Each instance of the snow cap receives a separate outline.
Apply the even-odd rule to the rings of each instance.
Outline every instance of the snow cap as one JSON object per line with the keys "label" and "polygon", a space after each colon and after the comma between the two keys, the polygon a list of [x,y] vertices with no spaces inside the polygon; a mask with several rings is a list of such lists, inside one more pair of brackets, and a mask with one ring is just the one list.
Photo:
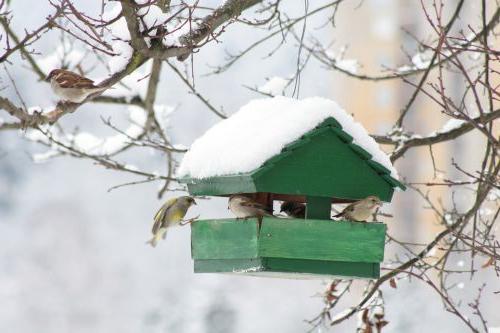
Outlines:
{"label": "snow cap", "polygon": [[317,126],[329,117],[333,117],[341,124],[343,131],[352,136],[355,143],[371,154],[373,160],[381,164],[391,172],[391,177],[398,180],[398,176],[388,157],[368,134],[365,129],[333,101],[328,99],[319,97],[306,98],[300,100],[279,96],[277,97],[252,100],[229,118],[222,121],[211,128],[202,136],[194,141],[189,151],[185,154],[177,173],[178,177],[204,178],[245,173],[253,171],[261,166],[272,157],[279,154],[285,146],[293,142]]}

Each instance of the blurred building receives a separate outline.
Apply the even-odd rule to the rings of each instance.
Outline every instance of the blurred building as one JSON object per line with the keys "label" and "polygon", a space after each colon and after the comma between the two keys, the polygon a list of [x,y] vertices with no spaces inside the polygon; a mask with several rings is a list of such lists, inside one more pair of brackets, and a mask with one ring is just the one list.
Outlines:
{"label": "blurred building", "polygon": [[[420,1],[413,2],[389,0],[366,1],[361,7],[356,4],[345,4],[342,10],[344,15],[336,15],[337,28],[334,32],[335,43],[332,48],[337,49],[345,44],[349,46],[344,58],[357,59],[362,66],[356,72],[378,77],[391,73],[391,69],[412,64],[412,58],[420,49],[415,37],[427,42],[433,42],[432,31],[424,15]],[[351,78],[341,73],[334,73],[334,89],[333,94],[371,133],[384,134],[392,128],[415,88],[399,79],[385,80],[363,80]],[[429,146],[411,150],[395,163],[401,176],[409,182],[426,182],[433,178],[437,182],[442,182],[443,174],[450,179],[465,179],[451,164],[451,158],[474,171],[478,167],[485,144],[484,137],[476,133],[469,133],[466,138],[431,146],[437,172],[431,162]],[[443,227],[438,225],[436,217],[431,211],[420,209],[425,205],[417,194],[408,191],[403,195],[396,194],[394,203],[395,215],[394,223],[389,225],[390,231],[395,232],[408,240],[428,240]],[[404,122],[405,129],[420,135],[427,135],[440,129],[450,118],[442,114],[438,106],[421,92],[413,104]],[[480,2],[465,3],[451,33],[458,36],[461,29],[465,35],[470,35],[471,31],[467,26],[471,21],[480,27],[481,9]],[[446,74],[447,93],[458,101],[461,97],[465,86],[458,76]],[[441,200],[445,205],[450,204],[451,196],[450,188],[442,186],[432,188],[434,200]],[[457,7],[458,1],[445,1],[445,23]],[[465,194],[454,197],[458,203],[467,206],[468,198]],[[494,1],[488,3],[488,18],[492,15],[497,7]],[[426,82],[436,82],[436,71],[433,71]],[[419,82],[422,74],[407,78],[412,82]],[[497,75],[492,75],[492,80],[500,81]],[[431,1],[425,1],[430,9]]]}

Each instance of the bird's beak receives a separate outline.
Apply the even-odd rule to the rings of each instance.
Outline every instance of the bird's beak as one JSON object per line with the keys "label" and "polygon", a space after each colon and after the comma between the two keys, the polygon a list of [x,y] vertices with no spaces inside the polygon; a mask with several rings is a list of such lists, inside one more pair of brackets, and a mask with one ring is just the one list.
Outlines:
{"label": "bird's beak", "polygon": [[50,78],[51,80],[50,76],[48,76],[43,80],[46,82],[50,82]]}

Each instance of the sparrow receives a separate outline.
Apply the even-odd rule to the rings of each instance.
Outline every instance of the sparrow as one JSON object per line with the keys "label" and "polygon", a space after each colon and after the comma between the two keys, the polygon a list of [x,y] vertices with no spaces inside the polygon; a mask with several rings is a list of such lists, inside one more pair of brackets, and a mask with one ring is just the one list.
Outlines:
{"label": "sparrow", "polygon": [[374,212],[376,208],[380,207],[382,204],[381,200],[375,196],[368,196],[368,197],[359,201],[354,202],[345,207],[343,211],[333,217],[342,217],[348,220],[357,221],[361,222],[361,221],[365,222]]}
{"label": "sparrow", "polygon": [[64,101],[81,104],[89,95],[103,91],[109,88],[108,86],[95,86],[94,81],[70,71],[61,69],[53,69],[46,78],[46,82],[50,82],[52,90]]}
{"label": "sparrow", "polygon": [[153,237],[147,243],[154,247],[155,247],[160,239],[166,239],[167,228],[179,225],[186,214],[191,205],[196,205],[194,198],[187,196],[183,196],[169,199],[158,211],[155,215],[152,230]]}
{"label": "sparrow", "polygon": [[234,215],[236,215],[238,219],[243,218],[257,217],[260,218],[264,216],[273,216],[268,210],[268,208],[261,204],[245,196],[241,195],[232,195],[229,199],[228,203],[228,207]]}
{"label": "sparrow", "polygon": [[294,218],[298,218],[305,219],[306,205],[302,203],[298,203],[290,201],[284,201],[281,205],[280,212],[284,212],[287,216]]}

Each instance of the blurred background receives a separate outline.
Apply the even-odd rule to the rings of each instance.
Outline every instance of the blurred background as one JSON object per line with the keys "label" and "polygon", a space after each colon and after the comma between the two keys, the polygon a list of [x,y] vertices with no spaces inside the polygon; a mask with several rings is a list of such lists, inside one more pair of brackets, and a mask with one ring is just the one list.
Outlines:
{"label": "blurred background", "polygon": [[[190,231],[188,227],[174,229],[155,250],[146,245],[154,213],[164,201],[156,199],[161,183],[150,183],[124,187],[109,191],[110,187],[135,180],[132,176],[105,169],[86,160],[63,157],[36,163],[31,154],[43,153],[47,148],[24,139],[22,133],[0,132],[0,320],[0,332],[185,332],[194,333],[307,332],[311,327],[306,321],[319,313],[323,306],[322,295],[329,281],[315,280],[288,280],[209,274],[194,274],[190,254]],[[339,8],[334,27],[323,24],[330,12],[308,18],[307,26],[334,51],[356,61],[359,72],[377,73],[409,63],[419,47],[410,34],[425,38],[430,31],[419,1],[367,0],[345,2]],[[259,95],[244,86],[260,87],[271,77],[289,77],[295,74],[297,50],[292,40],[269,58],[265,55],[281,41],[278,36],[221,75],[203,76],[226,57],[226,52],[236,52],[266,33],[233,23],[220,38],[221,43],[205,46],[194,58],[197,88],[229,114]],[[389,130],[413,88],[399,80],[378,82],[355,80],[341,73],[326,70],[320,63],[312,61],[301,75],[300,97],[319,96],[334,99],[371,133],[382,134]],[[383,287],[386,304],[387,332],[463,332],[467,328],[444,309],[440,299],[418,281],[401,281],[396,289]],[[187,90],[181,81],[164,68],[157,102],[173,107],[168,133],[173,143],[187,146],[219,120]],[[396,193],[393,203],[384,209],[395,216],[388,223],[389,232],[408,241],[426,242],[441,228],[431,213],[422,209],[421,199],[409,191]],[[63,125],[99,135],[111,133],[100,119],[110,117],[118,124],[126,122],[128,115],[124,107],[90,103],[62,120]],[[48,84],[41,82],[20,61],[8,66],[27,104],[48,107],[57,101]],[[470,133],[462,140],[433,147],[438,168],[447,174],[455,172],[447,168],[452,157],[465,164],[475,164],[479,139]],[[12,0],[10,9],[15,13],[11,25],[20,34],[25,27],[37,27],[52,10],[44,1],[35,2],[26,0]],[[415,104],[410,124],[415,133],[425,135],[440,128],[446,122],[421,94]],[[429,154],[425,148],[412,151],[395,166],[402,178],[409,181],[421,181],[434,171],[431,164],[421,162],[421,154]],[[122,159],[140,169],[162,172],[165,156],[144,149],[138,153],[126,153]],[[204,218],[230,216],[224,199],[203,200],[189,212],[189,218],[200,214]],[[48,69],[58,64],[51,57],[62,42],[53,32],[37,42],[37,56]],[[456,30],[480,19],[479,1],[467,1]],[[458,282],[455,292],[472,302],[478,288],[466,276]],[[493,311],[500,303],[498,299],[485,295],[482,309],[492,319],[490,326],[500,326],[500,317]],[[301,16],[305,4],[297,0],[282,3],[290,16]],[[349,321],[333,329],[318,327],[315,332],[355,332],[355,321]],[[354,284],[351,302],[342,303],[339,309],[354,303],[362,293],[361,282]],[[481,272],[483,281],[493,284],[496,277],[493,273]],[[73,2],[80,8],[99,6],[82,0]],[[454,10],[457,0],[446,1],[445,10]],[[6,88],[2,93],[15,100],[15,92]],[[386,258],[393,257],[395,248],[387,247]],[[89,75],[98,77],[104,73],[98,68]],[[459,268],[465,263],[459,258],[454,258]],[[2,85],[9,85],[2,71]],[[147,63],[141,70],[146,73],[151,64]],[[216,6],[220,1],[205,1]],[[284,94],[292,95],[290,86]],[[167,198],[181,193],[167,193]],[[457,93],[462,88],[457,80]]]}

